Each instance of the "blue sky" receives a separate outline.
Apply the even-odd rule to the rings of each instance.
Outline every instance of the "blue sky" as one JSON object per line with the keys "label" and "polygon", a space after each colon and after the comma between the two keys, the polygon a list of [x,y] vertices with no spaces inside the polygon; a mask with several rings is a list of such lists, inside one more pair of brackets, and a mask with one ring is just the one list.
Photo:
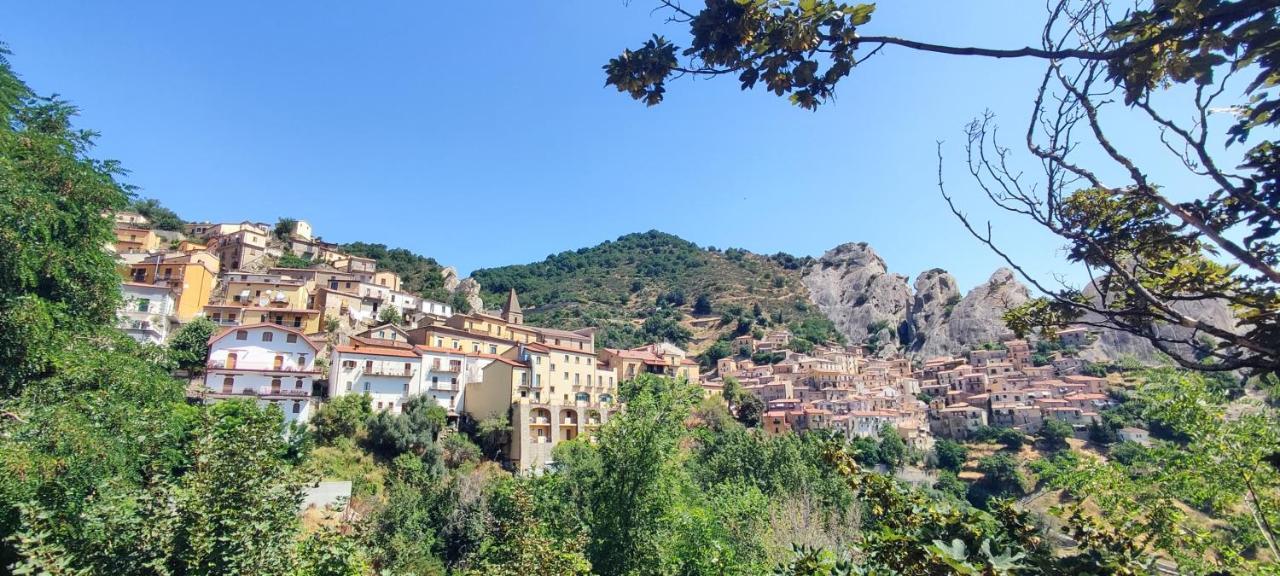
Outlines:
{"label": "blue sky", "polygon": [[[888,49],[844,80],[837,101],[812,114],[764,92],[740,92],[732,79],[674,82],[663,105],[650,109],[603,85],[602,64],[657,31],[682,42],[682,28],[664,23],[645,0],[585,0],[554,2],[347,2],[91,3],[50,0],[9,5],[0,32],[16,70],[40,93],[57,92],[82,107],[82,126],[102,131],[97,156],[120,160],[132,173],[128,180],[190,220],[273,220],[280,215],[307,219],[325,240],[378,242],[410,248],[467,272],[476,268],[534,261],[631,232],[659,229],[704,245],[815,255],[845,241],[869,241],[895,271],[912,277],[933,266],[949,269],[966,289],[985,280],[1001,262],[961,229],[936,189],[935,141],[944,139],[948,188],[976,217],[994,216],[997,238],[1039,274],[1069,272],[1052,237],[993,213],[962,168],[963,124],[989,107],[1014,134],[1023,131],[1039,69],[1038,63],[966,59]],[[946,43],[1017,46],[1035,43],[1043,3],[985,0],[964,2],[908,1],[881,4],[867,31]]]}

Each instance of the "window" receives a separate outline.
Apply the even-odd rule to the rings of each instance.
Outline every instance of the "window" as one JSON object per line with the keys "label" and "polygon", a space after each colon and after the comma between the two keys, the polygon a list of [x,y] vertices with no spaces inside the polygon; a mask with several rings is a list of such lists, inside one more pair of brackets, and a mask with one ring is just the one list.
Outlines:
{"label": "window", "polygon": [[554,372],[556,370],[556,366],[553,362],[550,366],[550,371]]}
{"label": "window", "polygon": [[138,302],[137,311],[142,312],[148,312],[150,307],[150,300],[146,298],[142,298],[137,301]]}
{"label": "window", "polygon": [[369,392],[370,390],[370,383],[368,382],[364,382],[363,387],[363,391],[365,392]]}
{"label": "window", "polygon": [[432,383],[433,385],[438,384],[438,378],[437,376],[433,376],[432,379]]}
{"label": "window", "polygon": [[271,342],[273,339],[273,333],[269,331],[263,331],[261,339],[264,342]]}
{"label": "window", "polygon": [[215,323],[219,323],[221,320],[221,313],[214,312],[211,316],[211,320]]}
{"label": "window", "polygon": [[490,345],[489,348],[489,353],[492,354],[497,354],[497,349],[496,345]]}
{"label": "window", "polygon": [[236,333],[236,340],[247,340],[247,335],[248,337],[247,331],[243,330],[238,330]]}
{"label": "window", "polygon": [[403,384],[403,391],[407,393],[409,389],[409,385],[407,382]]}
{"label": "window", "polygon": [[296,343],[297,341],[297,335],[292,333],[291,333],[287,335],[286,340],[289,343]]}
{"label": "window", "polygon": [[236,316],[238,316],[234,313],[228,313],[227,318],[228,322],[232,322],[236,321]]}
{"label": "window", "polygon": [[295,379],[295,383],[294,387],[295,389],[299,389],[303,388],[303,380],[299,378],[300,379]]}

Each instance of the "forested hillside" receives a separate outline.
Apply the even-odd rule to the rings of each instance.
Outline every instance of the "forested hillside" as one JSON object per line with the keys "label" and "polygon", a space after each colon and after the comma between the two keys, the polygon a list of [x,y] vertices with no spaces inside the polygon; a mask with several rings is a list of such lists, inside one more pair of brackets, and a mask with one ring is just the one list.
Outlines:
{"label": "forested hillside", "polygon": [[471,275],[481,284],[486,305],[498,306],[511,287],[518,290],[528,323],[561,328],[602,327],[599,340],[603,346],[636,346],[659,338],[700,351],[722,336],[785,325],[808,339],[840,338],[828,320],[811,304],[800,274],[810,259],[781,254],[766,257],[738,249],[703,248],[671,234],[651,231],[631,234],[591,247],[552,255],[542,262],[478,270]]}

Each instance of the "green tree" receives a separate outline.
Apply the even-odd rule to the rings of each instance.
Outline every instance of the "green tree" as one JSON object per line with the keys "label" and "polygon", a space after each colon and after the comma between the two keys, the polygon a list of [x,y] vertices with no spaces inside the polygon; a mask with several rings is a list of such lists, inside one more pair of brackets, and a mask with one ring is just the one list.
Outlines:
{"label": "green tree", "polygon": [[713,313],[712,304],[709,294],[700,294],[696,300],[692,310],[693,314],[698,315],[709,315]]}
{"label": "green tree", "polygon": [[702,356],[704,365],[708,369],[714,369],[717,363],[720,359],[732,356],[733,352],[731,344],[727,341],[723,340],[718,340],[710,346],[709,346]]}
{"label": "green tree", "polygon": [[950,495],[962,500],[964,499],[968,491],[968,487],[964,482],[960,480],[955,472],[950,470],[943,470],[938,473],[938,478],[932,486],[934,490]]}
{"label": "green tree", "polygon": [[752,393],[739,394],[739,399],[736,407],[735,418],[745,426],[752,427],[759,427],[763,419],[766,408],[764,402]]}
{"label": "green tree", "polygon": [[378,318],[378,322],[381,324],[399,324],[402,319],[399,309],[393,306],[385,306],[379,311]]}
{"label": "green tree", "polygon": [[1017,458],[1005,453],[1000,453],[981,458],[978,462],[978,471],[982,474],[982,478],[971,486],[969,494],[970,499],[975,505],[984,506],[993,498],[1017,497],[1024,494],[1026,481]]}
{"label": "green tree", "polygon": [[604,576],[650,572],[662,564],[665,549],[672,537],[669,521],[677,503],[672,498],[681,482],[681,471],[675,454],[684,431],[684,422],[700,393],[690,385],[644,374],[625,384],[623,392],[628,409],[614,417],[601,431],[600,446],[601,480],[594,492],[594,522],[591,528],[591,542],[588,548],[592,566]]}
{"label": "green tree", "polygon": [[1117,430],[1111,426],[1109,422],[1093,420],[1090,424],[1087,431],[1089,441],[1101,445],[1108,445],[1116,443],[1119,439]]}
{"label": "green tree", "polygon": [[517,483],[506,506],[507,512],[497,526],[496,540],[504,544],[490,547],[474,568],[465,574],[479,576],[569,576],[590,574],[592,566],[584,554],[585,535],[562,536],[550,529],[537,517],[532,495],[521,483]]}
{"label": "green tree", "polygon": [[331,527],[323,527],[305,538],[300,545],[297,576],[364,576],[372,572],[366,552],[356,539],[342,534]]}
{"label": "green tree", "polygon": [[397,414],[386,411],[379,411],[369,418],[367,423],[368,435],[368,443],[371,449],[389,459],[404,453],[411,453],[421,457],[427,455],[432,449],[439,450],[435,443],[437,437],[446,424],[447,414],[430,396],[417,395],[411,397],[403,403],[401,412]]}
{"label": "green tree", "polygon": [[1045,421],[1036,435],[1037,439],[1048,449],[1052,451],[1063,450],[1069,448],[1068,439],[1074,437],[1074,429],[1068,424],[1060,420],[1054,419],[1050,419]]}
{"label": "green tree", "polygon": [[128,209],[145,217],[149,220],[151,229],[180,232],[184,231],[185,222],[172,210],[164,206],[156,199],[133,198],[129,203]]}
{"label": "green tree", "polygon": [[111,322],[120,298],[119,283],[110,254],[100,248],[113,241],[113,222],[109,214],[126,206],[126,191],[116,180],[123,172],[116,162],[93,160],[86,155],[93,145],[94,133],[71,126],[77,108],[60,99],[38,97],[14,75],[6,58],[8,51],[0,51],[0,231],[0,347],[0,394],[14,394],[33,379],[49,373],[53,359],[71,336]]}
{"label": "green tree", "polygon": [[183,325],[174,333],[168,345],[169,355],[172,361],[180,368],[195,374],[203,373],[208,359],[210,338],[218,331],[218,326],[208,319],[203,317],[199,317]]}
{"label": "green tree", "polygon": [[[1045,66],[1025,132],[1028,165],[1041,171],[1043,181],[1035,182],[1010,149],[1001,143],[991,113],[967,126],[966,160],[976,185],[995,206],[1020,216],[1067,242],[1068,259],[1090,270],[1093,286],[1060,288],[1054,281],[1020,273],[1044,295],[1007,313],[1004,319],[1015,332],[1046,331],[1075,322],[1124,331],[1144,339],[1184,367],[1207,371],[1280,370],[1280,314],[1275,305],[1280,281],[1280,245],[1270,241],[1280,227],[1279,147],[1271,130],[1280,124],[1280,95],[1270,89],[1278,72],[1271,39],[1280,31],[1271,2],[1147,0],[1120,14],[1110,2],[1052,1],[1043,27],[1036,27],[1041,46],[1010,49],[948,46],[874,33],[871,17],[877,6],[822,0],[800,2],[716,0],[690,12],[674,1],[657,3],[677,22],[688,25],[688,47],[682,49],[658,35],[606,63],[606,83],[651,106],[663,101],[669,77],[731,75],[744,90],[761,87],[805,109],[815,109],[834,98],[836,86],[885,46],[952,55],[1034,60]],[[1139,163],[1129,143],[1117,139],[1116,105],[1144,118],[1176,161]],[[973,236],[1007,260],[988,226],[970,220],[939,181],[944,200]],[[1223,300],[1239,315],[1219,321],[1184,304]],[[1264,135],[1252,146],[1227,159],[1223,146],[1246,141],[1258,127]],[[1235,122],[1209,123],[1211,114],[1230,108]],[[1086,166],[1082,149],[1101,151],[1103,162]],[[1243,90],[1227,89],[1239,75]],[[1172,85],[1187,85],[1185,90],[1162,90]]]}
{"label": "green tree", "polygon": [[281,457],[285,450],[281,425],[284,415],[273,405],[261,410],[253,401],[218,402],[204,412],[192,451],[196,454],[193,469],[182,478],[175,496],[176,515],[173,569],[185,574],[212,575],[234,573],[289,574],[296,562],[292,537],[299,528],[298,511],[302,501],[301,483]]}
{"label": "green tree", "polygon": [[894,426],[886,423],[882,425],[879,431],[880,442],[877,450],[878,460],[892,471],[901,469],[905,465],[908,454],[908,447]]}
{"label": "green tree", "polygon": [[499,416],[482,420],[476,425],[474,436],[484,455],[491,459],[496,459],[501,451],[509,442],[511,428],[507,416],[504,414]]}
{"label": "green tree", "polygon": [[296,229],[298,221],[294,218],[280,217],[277,221],[273,229],[273,235],[278,239],[283,241],[289,239]]}
{"label": "green tree", "polygon": [[298,256],[291,252],[285,251],[276,262],[276,266],[286,268],[309,268],[316,264],[311,259]]}
{"label": "green tree", "polygon": [[946,439],[939,439],[934,446],[934,452],[935,460],[939,469],[953,472],[959,472],[963,467],[967,461],[968,455],[968,448],[962,444]]}
{"label": "green tree", "polygon": [[464,435],[452,434],[442,439],[441,444],[443,455],[443,460],[446,466],[452,469],[471,463],[478,462],[482,455],[480,447]]}
{"label": "green tree", "polygon": [[364,394],[346,394],[329,400],[318,407],[311,418],[310,423],[322,443],[330,444],[339,438],[353,438],[361,427],[372,415],[371,400],[369,396]]}

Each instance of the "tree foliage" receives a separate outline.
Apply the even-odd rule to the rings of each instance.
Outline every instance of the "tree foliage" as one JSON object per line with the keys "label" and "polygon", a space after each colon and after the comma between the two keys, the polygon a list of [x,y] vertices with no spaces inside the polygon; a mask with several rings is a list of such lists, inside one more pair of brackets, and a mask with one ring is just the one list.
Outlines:
{"label": "tree foliage", "polygon": [[210,345],[209,341],[218,330],[218,326],[208,319],[203,317],[198,317],[178,328],[169,341],[168,348],[170,359],[180,368],[195,374],[203,373],[207,363]]}
{"label": "tree foliage", "polygon": [[353,438],[372,414],[371,401],[369,395],[359,394],[348,394],[332,398],[324,403],[315,410],[310,422],[321,442],[330,444],[339,438]]}
{"label": "tree foliage", "polygon": [[151,229],[179,232],[184,231],[185,222],[172,210],[164,206],[157,199],[133,197],[126,208],[147,218]]}

